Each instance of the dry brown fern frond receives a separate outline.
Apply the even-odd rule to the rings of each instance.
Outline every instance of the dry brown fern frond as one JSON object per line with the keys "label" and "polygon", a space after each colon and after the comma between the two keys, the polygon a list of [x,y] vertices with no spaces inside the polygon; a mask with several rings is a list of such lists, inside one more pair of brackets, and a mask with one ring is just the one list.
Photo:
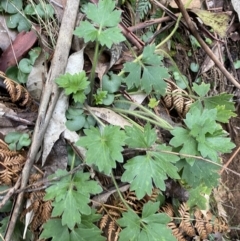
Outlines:
{"label": "dry brown fern frond", "polygon": [[180,88],[171,80],[167,79],[168,80],[165,80],[167,84],[167,89],[166,94],[163,98],[163,100],[167,108],[170,109],[175,108],[179,115],[184,116],[185,116],[189,109],[191,104],[193,103],[193,100],[189,97],[188,96],[187,92]]}
{"label": "dry brown fern frond", "polygon": [[219,217],[220,218],[215,218],[214,223],[214,228],[213,226],[214,232],[220,232],[220,233],[224,232],[228,232],[229,230],[228,224],[226,222],[223,218]]}
{"label": "dry brown fern frond", "polygon": [[[2,153],[3,149],[4,150],[8,151],[9,150],[8,146],[4,141],[0,139],[0,149]],[[1,153],[0,154],[1,156]]]}
{"label": "dry brown fern frond", "polygon": [[202,214],[204,213],[200,212],[202,211],[198,209],[194,212],[195,220],[196,220],[195,227],[201,239],[206,239],[207,237],[211,232],[208,231],[212,231],[212,228],[210,226],[212,225],[209,221],[207,217]]}
{"label": "dry brown fern frond", "polygon": [[30,107],[33,109],[37,109],[36,105],[33,99],[27,90],[20,84],[9,78],[2,72],[0,72],[0,78],[1,76],[4,80],[3,83],[4,83],[6,87],[6,91],[7,91],[13,103],[17,103],[21,106],[26,107]]}
{"label": "dry brown fern frond", "polygon": [[196,228],[199,235],[201,239],[207,239],[208,234],[207,233],[205,226],[205,224],[203,220],[197,220],[195,224],[195,228]]}
{"label": "dry brown fern frond", "polygon": [[167,214],[168,216],[172,218],[173,216],[174,218],[174,211],[173,206],[169,203],[168,203],[162,207],[161,210]]}
{"label": "dry brown fern frond", "polygon": [[120,227],[117,225],[116,220],[120,218],[121,217],[121,213],[119,210],[119,212],[115,210],[111,209],[109,209],[105,215],[101,218],[99,224],[99,228],[104,231],[105,235],[106,236],[108,241],[117,240],[120,231],[119,230]]}
{"label": "dry brown fern frond", "polygon": [[[98,213],[102,213],[102,217],[99,222],[98,225],[101,230],[103,230],[108,241],[118,240],[119,232],[120,234],[121,229],[117,223],[116,221],[120,218],[122,217],[122,212],[127,211],[127,209],[125,205],[120,199],[113,195],[112,196],[114,197],[109,197],[107,204],[102,204],[102,206],[98,211]],[[128,190],[122,193],[123,198],[124,198],[126,203],[137,213],[141,213],[141,212],[143,208],[144,204],[151,200],[155,202],[157,198],[159,193],[159,189],[153,189],[151,196],[146,195],[142,200],[138,200],[136,196],[135,192]]]}
{"label": "dry brown fern frond", "polygon": [[110,215],[106,214],[104,215],[103,215],[99,223],[99,228],[102,230],[105,228],[109,220],[109,216]]}
{"label": "dry brown fern frond", "polygon": [[1,146],[0,148],[0,160],[2,161],[4,158],[9,157],[13,157],[19,154],[18,152],[9,150],[10,149],[1,149]]}
{"label": "dry brown fern frond", "polygon": [[193,238],[198,236],[200,240],[207,239],[209,234],[216,233],[216,232],[223,233],[228,231],[228,226],[226,222],[223,218],[219,217],[215,217],[209,210],[207,213],[203,213],[201,210],[197,209],[191,214],[189,208],[186,203],[182,203],[176,211],[171,204],[168,203],[161,208],[160,212],[165,212],[172,219],[168,224],[169,228],[171,228],[173,234],[176,238],[179,241],[189,240]]}
{"label": "dry brown fern frond", "polygon": [[9,186],[12,186],[13,183],[12,182],[14,178],[14,173],[6,169],[4,171],[0,171],[0,178],[1,182]]}
{"label": "dry brown fern frond", "polygon": [[181,231],[174,222],[170,222],[169,224],[168,222],[168,226],[172,231],[172,233],[178,241],[186,241],[186,240],[183,236],[182,232]]}
{"label": "dry brown fern frond", "polygon": [[0,183],[1,183],[12,186],[17,180],[21,172],[26,159],[26,158],[16,151],[12,151],[10,150],[5,142],[1,140],[0,143]]}
{"label": "dry brown fern frond", "polygon": [[179,208],[178,211],[182,220],[179,226],[189,237],[194,237],[196,235],[195,230],[190,220],[190,217],[189,208],[186,203],[182,203]]}
{"label": "dry brown fern frond", "polygon": [[[21,215],[21,219],[29,212],[33,211],[33,216],[32,220],[30,224],[31,231],[35,231],[44,223],[51,217],[51,213],[52,209],[51,201],[44,201],[43,198],[46,194],[45,191],[34,191],[30,193],[27,196],[28,202],[29,200],[31,204],[26,208],[23,211]],[[29,185],[30,183],[32,187],[40,187],[41,185],[34,183],[42,179],[42,175],[40,174],[32,174],[29,179]]]}

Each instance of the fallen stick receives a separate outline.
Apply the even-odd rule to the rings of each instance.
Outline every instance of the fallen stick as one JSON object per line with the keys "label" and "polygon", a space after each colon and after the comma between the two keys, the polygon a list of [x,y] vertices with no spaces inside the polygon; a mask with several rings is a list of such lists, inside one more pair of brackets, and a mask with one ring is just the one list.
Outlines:
{"label": "fallen stick", "polygon": [[[24,168],[22,172],[21,189],[25,188],[28,182],[29,177],[31,169],[35,160],[37,154],[42,143],[43,138],[59,96],[59,91],[57,86],[55,82],[56,77],[64,73],[66,66],[71,45],[73,31],[79,7],[80,0],[68,0],[66,5],[56,46],[55,51],[51,65],[44,88],[42,97],[39,109],[38,118],[35,127],[32,139],[32,144],[28,153],[27,159]],[[6,233],[5,237],[5,241],[12,241],[11,237],[14,230],[15,226],[20,210],[23,201],[24,191],[18,195]]]}
{"label": "fallen stick", "polygon": [[232,84],[236,87],[240,89],[240,83],[238,83],[235,79],[227,70],[223,65],[218,59],[201,37],[197,31],[188,14],[181,0],[175,0],[175,2],[178,6],[187,24],[189,29],[197,40],[201,46],[205,51],[208,56],[213,60],[215,64],[220,70],[227,79],[232,82]]}

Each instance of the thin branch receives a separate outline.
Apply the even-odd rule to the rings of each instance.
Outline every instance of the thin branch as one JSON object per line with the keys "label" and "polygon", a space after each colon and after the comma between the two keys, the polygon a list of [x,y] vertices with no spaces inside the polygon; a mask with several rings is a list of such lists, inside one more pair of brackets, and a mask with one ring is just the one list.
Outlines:
{"label": "thin branch", "polygon": [[228,80],[232,82],[234,86],[240,89],[240,85],[235,79],[227,70],[223,65],[217,58],[208,46],[201,37],[190,18],[181,0],[175,0],[175,1],[179,8],[190,30],[201,46],[205,51],[209,57],[213,60],[216,65]]}
{"label": "thin branch", "polygon": [[[73,31],[79,6],[80,0],[68,0],[65,9],[62,21],[56,48],[49,73],[46,82],[44,91],[39,110],[38,118],[36,124],[32,140],[32,144],[28,154],[27,159],[22,174],[21,189],[25,188],[27,185],[31,169],[35,160],[43,139],[45,132],[47,128],[57,101],[59,96],[59,91],[54,79],[64,72],[66,66],[71,44]],[[13,233],[23,199],[25,193],[20,193],[17,198],[15,206],[11,217],[9,222],[9,226],[6,233],[5,238],[6,241],[10,241],[13,239],[11,237]]]}

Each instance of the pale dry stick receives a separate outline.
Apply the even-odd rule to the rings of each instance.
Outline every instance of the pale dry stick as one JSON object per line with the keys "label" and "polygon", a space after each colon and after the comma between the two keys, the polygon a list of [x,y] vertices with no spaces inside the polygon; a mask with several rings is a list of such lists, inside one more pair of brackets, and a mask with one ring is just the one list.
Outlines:
{"label": "pale dry stick", "polygon": [[[38,118],[36,123],[32,140],[32,144],[28,153],[27,160],[23,169],[22,174],[21,189],[26,187],[29,177],[29,175],[37,154],[42,143],[43,138],[59,96],[59,91],[57,86],[55,80],[59,75],[64,73],[66,66],[72,39],[73,30],[75,25],[76,18],[79,7],[80,0],[68,0],[65,9],[58,38],[56,47],[50,70],[48,74],[40,105],[39,110]],[[21,204],[22,204],[24,193],[20,193],[17,198],[17,199],[5,238],[6,241],[12,241],[11,237],[19,214]]]}
{"label": "pale dry stick", "polygon": [[240,89],[240,85],[234,78],[227,70],[223,65],[217,58],[208,46],[201,37],[197,31],[188,14],[181,0],[175,0],[175,2],[178,6],[187,24],[189,29],[197,40],[201,46],[205,51],[207,54],[213,61],[220,70],[229,81],[231,81],[234,86]]}
{"label": "pale dry stick", "polygon": [[239,152],[240,150],[240,145],[235,151],[232,156],[231,156],[227,162],[227,163],[224,164],[220,172],[219,171],[220,176],[222,174],[225,169],[226,171],[226,169],[229,165]]}

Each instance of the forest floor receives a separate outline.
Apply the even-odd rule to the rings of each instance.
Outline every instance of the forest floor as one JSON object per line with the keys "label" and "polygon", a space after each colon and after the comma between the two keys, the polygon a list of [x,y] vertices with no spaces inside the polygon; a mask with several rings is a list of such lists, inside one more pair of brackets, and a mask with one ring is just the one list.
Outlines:
{"label": "forest floor", "polygon": [[[240,240],[240,35],[240,10],[235,0],[188,1],[174,0],[134,0],[128,1],[92,0],[88,2],[75,0],[28,0],[5,0],[0,3],[0,173],[0,239],[4,241],[34,240],[95,241],[160,240],[174,241],[195,240]],[[182,5],[191,3],[185,9]]]}

